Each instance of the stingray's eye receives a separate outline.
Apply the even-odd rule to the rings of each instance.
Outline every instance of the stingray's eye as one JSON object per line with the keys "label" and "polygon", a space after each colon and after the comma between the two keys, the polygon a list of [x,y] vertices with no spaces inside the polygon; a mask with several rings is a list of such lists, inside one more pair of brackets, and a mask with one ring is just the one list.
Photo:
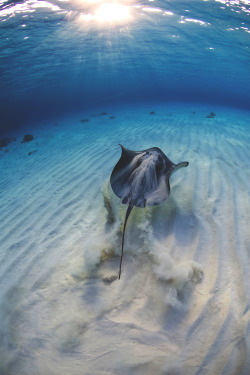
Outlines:
{"label": "stingray's eye", "polygon": [[140,158],[141,160],[142,161],[150,157],[151,155],[151,153],[147,151],[145,153],[144,152]]}

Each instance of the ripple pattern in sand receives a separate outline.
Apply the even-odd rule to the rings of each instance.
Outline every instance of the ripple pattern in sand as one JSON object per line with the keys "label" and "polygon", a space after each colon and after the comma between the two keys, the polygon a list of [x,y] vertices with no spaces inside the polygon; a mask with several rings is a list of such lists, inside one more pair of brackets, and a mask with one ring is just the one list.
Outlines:
{"label": "ripple pattern in sand", "polygon": [[[37,136],[38,152],[28,157],[21,145],[13,145],[8,154],[1,154],[2,176],[1,183],[1,247],[0,251],[1,345],[2,360],[0,370],[3,374],[30,375],[36,373],[61,374],[65,372],[77,375],[84,368],[84,374],[129,374],[182,374],[185,369],[185,375],[239,374],[246,375],[250,372],[249,312],[250,302],[249,287],[249,221],[249,127],[246,114],[236,114],[220,107],[215,118],[206,119],[207,110],[203,108],[156,106],[154,115],[149,114],[150,108],[116,110],[115,118],[96,116],[83,126],[73,121],[51,130],[47,128]],[[139,150],[158,145],[175,163],[186,160],[191,163],[183,173],[179,172],[171,178],[171,198],[165,205],[144,212],[134,211],[127,234],[127,245],[123,276],[120,282],[113,281],[119,259],[110,252],[106,258],[101,258],[105,247],[118,246],[120,233],[107,226],[102,190],[120,154],[118,143]],[[154,252],[160,245],[170,257],[162,259],[168,266],[171,262],[179,273],[177,280],[188,280],[182,285],[175,280],[158,278],[154,261]],[[189,274],[192,262],[202,267],[204,274],[203,281],[197,285]],[[94,266],[89,274],[83,272],[87,261]],[[46,138],[46,132],[53,134]]]}

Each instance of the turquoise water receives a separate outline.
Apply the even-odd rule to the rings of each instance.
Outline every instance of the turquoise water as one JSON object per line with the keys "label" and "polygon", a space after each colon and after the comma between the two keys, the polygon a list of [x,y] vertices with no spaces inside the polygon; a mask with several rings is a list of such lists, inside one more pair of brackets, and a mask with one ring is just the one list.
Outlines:
{"label": "turquoise water", "polygon": [[[97,0],[48,0],[0,1],[0,316],[0,375],[250,375],[250,329],[249,186],[250,134],[249,130],[250,76],[249,62],[250,36],[250,2],[237,0],[116,2],[107,4]],[[117,280],[126,207],[112,191],[109,181],[111,173],[120,156],[119,143],[132,150],[142,150],[157,146],[176,164],[184,160],[190,163],[170,178],[170,198],[158,206],[141,208],[134,207],[126,227],[122,275],[121,280]]]}
{"label": "turquoise water", "polygon": [[[0,97],[1,131],[34,123],[42,119],[47,119],[60,114],[70,114],[78,110],[94,107],[98,105],[139,103],[147,101],[181,101],[215,103],[235,107],[249,108],[250,96],[250,72],[249,65],[250,25],[249,21],[250,11],[249,1],[210,0],[206,1],[193,0],[187,1],[127,1],[120,4],[124,7],[111,17],[113,10],[108,9],[104,18],[97,12],[103,2],[97,1],[72,0],[56,1],[0,1],[0,27],[1,31],[0,46]],[[121,19],[120,12],[128,18]]]}
{"label": "turquoise water", "polygon": [[[249,184],[250,179],[249,112],[217,106],[192,104],[183,106],[172,103],[168,105],[109,107],[106,116],[98,109],[60,118],[57,123],[51,121],[31,130],[34,138],[31,142],[21,143],[24,132],[16,130],[17,140],[0,151],[0,349],[0,375],[108,375],[183,375],[250,375],[250,333]],[[110,175],[121,154],[118,142],[137,151],[157,145],[175,163],[187,160],[190,165],[174,174],[170,179],[171,193],[169,199],[158,206],[142,208],[134,207],[127,223],[121,281],[117,280],[121,250],[122,230],[126,208],[112,191],[109,182]],[[215,117],[207,117],[213,110]]]}

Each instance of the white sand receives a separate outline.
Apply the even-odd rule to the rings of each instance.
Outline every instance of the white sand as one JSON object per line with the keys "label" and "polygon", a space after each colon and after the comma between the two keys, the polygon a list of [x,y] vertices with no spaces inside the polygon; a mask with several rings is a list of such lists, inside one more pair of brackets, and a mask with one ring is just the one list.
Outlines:
{"label": "white sand", "polygon": [[[7,375],[100,375],[114,374],[127,375],[209,375],[249,375],[250,371],[250,255],[249,164],[250,157],[249,112],[197,105],[182,106],[170,105],[166,106],[150,105],[138,108],[105,108],[54,122],[26,132],[34,134],[34,141],[24,144],[20,143],[23,133],[18,135],[17,142],[10,144],[7,152],[0,150],[1,185],[0,196],[1,221],[0,272],[0,375]],[[113,194],[109,185],[109,176],[120,155],[119,143],[132,150],[139,150],[154,146],[160,147],[174,163],[189,161],[190,165],[174,174],[171,179],[171,195],[168,201],[157,207],[133,210],[127,226],[121,281],[117,280],[121,247],[121,230],[126,209]],[[205,118],[212,110],[217,114],[213,119]],[[104,110],[109,113],[105,116],[91,116]],[[81,123],[83,118],[89,118],[89,122]],[[28,157],[28,152],[38,150]],[[156,115],[148,114],[153,109]]]}

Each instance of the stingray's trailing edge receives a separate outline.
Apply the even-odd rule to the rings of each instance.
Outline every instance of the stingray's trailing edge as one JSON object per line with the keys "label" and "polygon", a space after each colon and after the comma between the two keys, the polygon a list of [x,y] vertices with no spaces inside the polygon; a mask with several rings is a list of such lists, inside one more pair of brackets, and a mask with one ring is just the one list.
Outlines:
{"label": "stingray's trailing edge", "polygon": [[147,205],[151,206],[158,205],[169,198],[170,188],[169,179],[172,173],[183,167],[187,167],[189,163],[187,162],[182,162],[178,164],[172,163],[159,148],[155,147],[141,151],[131,151],[120,145],[122,149],[122,153],[120,158],[113,170],[110,179],[110,183],[113,191],[122,201],[122,203],[128,205],[124,222],[122,240],[122,249],[120,261],[119,278],[120,280],[123,254],[125,230],[128,218],[134,206],[143,208]]}

